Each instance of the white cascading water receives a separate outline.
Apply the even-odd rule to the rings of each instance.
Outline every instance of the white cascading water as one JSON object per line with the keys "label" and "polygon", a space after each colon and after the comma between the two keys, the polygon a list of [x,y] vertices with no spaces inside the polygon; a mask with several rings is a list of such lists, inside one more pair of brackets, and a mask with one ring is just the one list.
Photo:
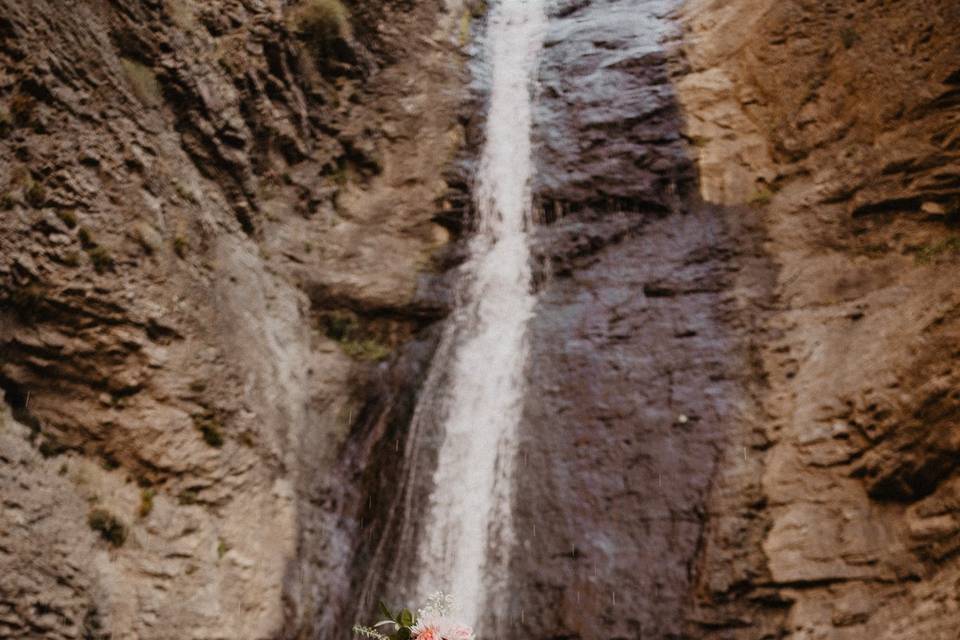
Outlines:
{"label": "white cascading water", "polygon": [[527,357],[526,328],[534,307],[527,231],[531,224],[531,91],[547,21],[542,0],[497,0],[489,17],[486,38],[486,61],[490,70],[490,103],[475,192],[479,224],[471,241],[460,304],[449,326],[452,362],[435,362],[433,367],[447,367],[441,444],[427,516],[414,524],[419,534],[418,594],[421,598],[440,588],[456,596],[463,621],[476,625],[485,606],[502,606],[506,587],[508,553],[514,539],[511,521],[512,484]]}

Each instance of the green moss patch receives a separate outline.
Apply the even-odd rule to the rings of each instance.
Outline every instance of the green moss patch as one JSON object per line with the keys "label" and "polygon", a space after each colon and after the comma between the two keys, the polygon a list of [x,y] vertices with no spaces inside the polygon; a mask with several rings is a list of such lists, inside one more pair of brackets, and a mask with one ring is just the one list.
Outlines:
{"label": "green moss patch", "polygon": [[113,258],[105,248],[99,245],[91,231],[85,227],[80,227],[78,231],[78,238],[84,251],[86,252],[94,268],[97,273],[102,273],[113,268],[114,263]]}
{"label": "green moss patch", "polygon": [[195,414],[193,417],[194,425],[201,434],[204,441],[210,446],[216,448],[222,447],[225,441],[222,424],[218,418],[210,412],[203,414]]}
{"label": "green moss patch", "polygon": [[747,202],[752,206],[761,207],[769,205],[773,198],[774,193],[771,189],[764,187],[757,189]]}
{"label": "green moss patch", "polygon": [[76,215],[73,211],[67,210],[58,210],[57,215],[60,219],[68,228],[72,229],[76,227],[78,223]]}
{"label": "green moss patch", "polygon": [[145,488],[141,490],[141,498],[138,510],[138,515],[141,519],[146,517],[153,511],[155,492],[152,488]]}
{"label": "green moss patch", "polygon": [[927,264],[935,262],[942,258],[960,256],[960,236],[955,235],[934,243],[920,246],[915,248],[913,252],[915,260],[921,264]]}
{"label": "green moss patch", "polygon": [[338,343],[346,354],[355,360],[366,361],[380,361],[389,357],[392,352],[389,340],[384,331],[373,324],[362,322],[357,314],[348,310],[333,310],[319,313],[319,325],[326,336]]}

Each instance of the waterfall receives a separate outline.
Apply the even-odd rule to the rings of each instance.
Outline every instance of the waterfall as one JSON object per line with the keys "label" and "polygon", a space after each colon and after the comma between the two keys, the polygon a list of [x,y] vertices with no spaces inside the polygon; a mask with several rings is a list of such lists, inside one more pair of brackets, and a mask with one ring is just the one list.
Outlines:
{"label": "waterfall", "polygon": [[485,61],[489,69],[489,108],[474,195],[479,218],[461,278],[458,302],[421,395],[413,420],[437,419],[440,441],[432,492],[427,503],[407,506],[407,533],[417,537],[417,596],[421,599],[439,588],[456,596],[463,620],[477,625],[483,607],[503,607],[507,578],[507,563],[514,538],[511,517],[513,469],[522,404],[527,353],[526,327],[534,307],[527,231],[531,224],[531,90],[546,24],[542,0],[499,0],[492,8],[487,27]]}

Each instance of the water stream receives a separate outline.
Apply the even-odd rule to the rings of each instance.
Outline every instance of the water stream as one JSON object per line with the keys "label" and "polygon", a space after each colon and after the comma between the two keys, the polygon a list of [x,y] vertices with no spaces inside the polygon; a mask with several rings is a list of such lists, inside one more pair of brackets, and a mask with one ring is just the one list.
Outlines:
{"label": "water stream", "polygon": [[508,553],[515,539],[511,519],[512,486],[527,355],[526,328],[534,308],[527,232],[531,223],[531,108],[533,80],[547,21],[541,0],[500,0],[491,8],[485,42],[485,62],[489,71],[489,108],[474,195],[478,217],[461,279],[458,303],[420,397],[412,428],[415,434],[423,431],[417,421],[438,420],[440,443],[429,501],[407,507],[406,531],[416,530],[416,594],[419,600],[439,588],[456,595],[464,621],[477,625],[485,607],[496,608],[498,600],[506,595]]}

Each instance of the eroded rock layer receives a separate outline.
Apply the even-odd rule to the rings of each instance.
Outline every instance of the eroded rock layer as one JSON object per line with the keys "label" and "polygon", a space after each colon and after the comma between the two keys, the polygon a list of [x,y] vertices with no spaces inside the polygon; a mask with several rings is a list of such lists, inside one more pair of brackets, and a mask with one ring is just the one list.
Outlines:
{"label": "eroded rock layer", "polygon": [[75,2],[10,0],[0,3],[0,379],[6,401],[0,444],[0,637],[226,638],[321,637],[349,594],[348,570],[353,547],[353,497],[337,460],[351,423],[383,361],[413,332],[443,314],[444,301],[417,293],[437,269],[434,255],[456,229],[463,185],[453,170],[465,134],[457,118],[463,80],[462,26],[471,16],[457,3],[291,3],[274,0]]}
{"label": "eroded rock layer", "polygon": [[761,214],[768,238],[765,248],[779,273],[766,325],[768,339],[759,345],[757,379],[763,418],[748,431],[733,428],[728,458],[714,482],[708,525],[698,563],[690,630],[691,637],[746,638],[953,638],[960,618],[956,589],[958,516],[955,503],[959,404],[957,367],[958,309],[957,269],[960,211],[960,96],[957,89],[960,6],[952,2],[704,2],[690,2],[684,10],[688,72],[676,83],[689,137],[696,146],[703,198],[721,204],[747,203]]}

